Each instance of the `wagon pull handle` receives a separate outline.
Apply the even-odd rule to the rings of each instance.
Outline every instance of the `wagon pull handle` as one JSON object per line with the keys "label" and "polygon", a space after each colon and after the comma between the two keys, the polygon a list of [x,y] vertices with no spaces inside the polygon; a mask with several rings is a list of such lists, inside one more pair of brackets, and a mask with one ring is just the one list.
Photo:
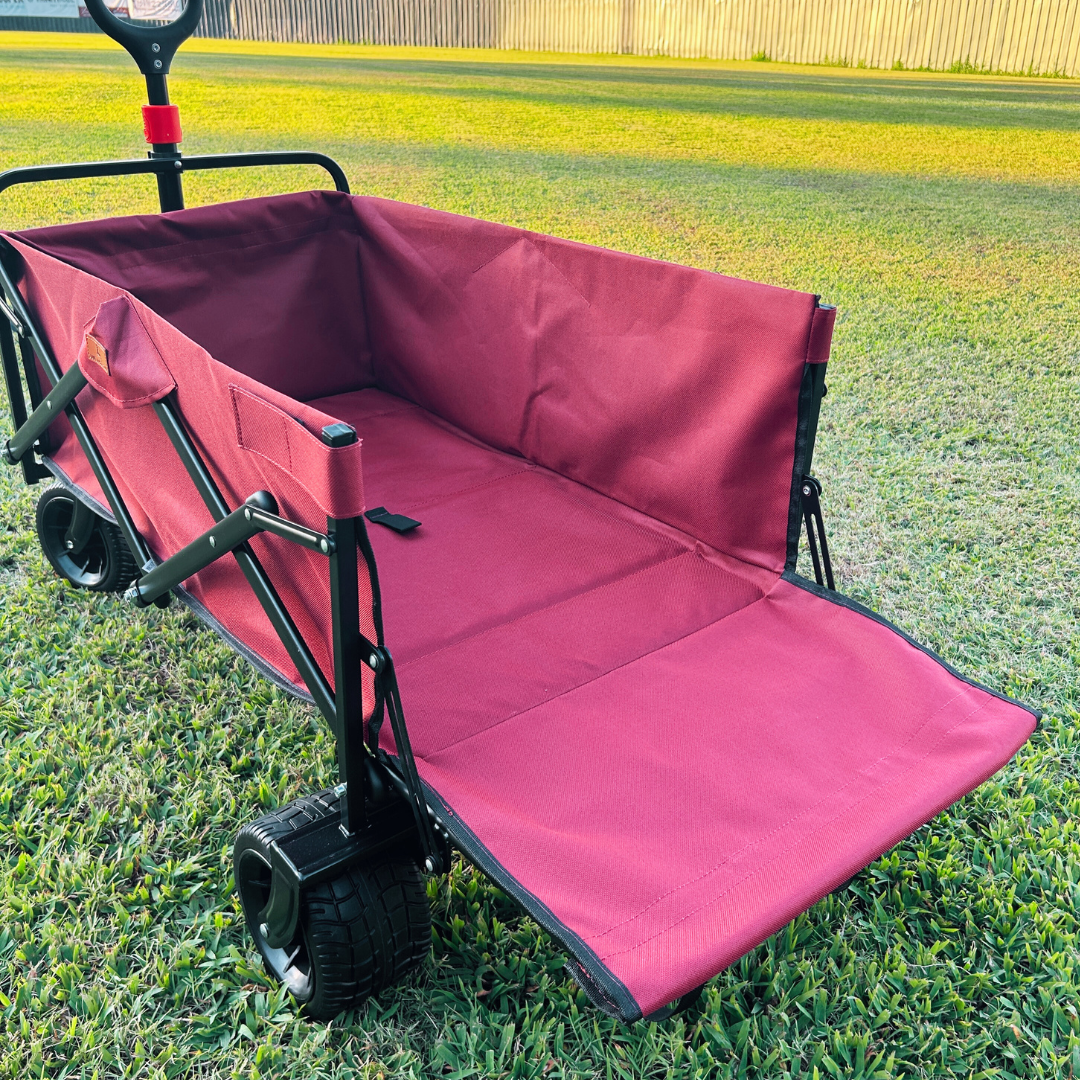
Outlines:
{"label": "wagon pull handle", "polygon": [[189,0],[181,15],[172,22],[160,26],[140,25],[119,19],[108,9],[104,0],[84,0],[91,16],[100,29],[128,51],[145,77],[149,104],[143,107],[144,134],[151,145],[150,158],[167,160],[175,167],[176,172],[157,172],[157,180],[160,208],[163,213],[183,209],[184,203],[181,176],[182,165],[178,145],[182,138],[177,107],[169,103],[167,76],[176,50],[195,31],[202,16],[204,0]]}
{"label": "wagon pull handle", "polygon": [[103,0],[83,0],[91,16],[100,29],[126,49],[148,80],[152,77],[168,75],[173,57],[180,45],[193,34],[201,18],[205,0],[189,0],[182,14],[172,22],[158,26],[139,25],[120,19],[110,11]]}

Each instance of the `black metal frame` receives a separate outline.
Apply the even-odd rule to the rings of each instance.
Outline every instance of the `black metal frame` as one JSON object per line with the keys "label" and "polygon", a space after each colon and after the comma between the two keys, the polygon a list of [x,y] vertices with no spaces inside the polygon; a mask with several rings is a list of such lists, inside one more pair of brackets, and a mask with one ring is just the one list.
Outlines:
{"label": "black metal frame", "polygon": [[[804,528],[817,584],[833,590],[835,585],[820,499],[823,487],[811,473],[821,403],[828,390],[825,382],[827,363],[805,363],[799,397],[795,452],[788,526],[788,552],[784,570],[794,572],[797,564],[801,534]],[[831,309],[831,305],[818,305],[824,309]]]}
{"label": "black metal frame", "polygon": [[[446,862],[445,835],[428,804],[413,759],[392,658],[383,644],[377,571],[363,516],[328,520],[325,534],[279,517],[275,500],[267,491],[255,492],[234,510],[228,506],[183,422],[172,395],[153,404],[155,413],[216,524],[159,565],[142,539],[75,400],[88,381],[76,362],[64,373],[18,289],[22,261],[14,248],[0,237],[0,354],[16,433],[0,450],[4,462],[21,465],[28,484],[53,475],[37,458],[48,453],[48,429],[61,413],[65,414],[142,573],[125,595],[136,606],[168,603],[172,588],[231,552],[336,738],[341,815],[315,822],[273,846],[273,884],[261,927],[271,947],[283,947],[295,933],[301,889],[395,845],[414,851],[427,872],[441,872]],[[0,173],[0,192],[18,184],[55,180],[130,175],[156,175],[161,212],[183,209],[182,173],[187,170],[302,164],[322,166],[341,193],[350,190],[341,166],[325,155],[303,151],[211,155],[183,158],[175,144],[154,145],[147,159],[17,168]],[[268,532],[327,556],[331,586],[334,688],[325,676],[248,541],[260,532]],[[131,53],[145,75],[151,104],[168,104],[166,76],[174,52],[197,24],[204,0],[191,0],[181,18],[165,28],[119,22],[99,0],[86,0],[94,20]],[[360,557],[370,579],[376,642],[360,631]],[[362,664],[373,671],[376,703],[365,744]],[[345,424],[326,427],[323,440],[333,447],[355,442],[357,433]],[[385,714],[389,716],[398,753],[396,760],[378,748],[378,734]],[[39,385],[38,362],[52,384],[45,394]],[[27,414],[24,379],[32,410]]]}
{"label": "black metal frame", "polygon": [[813,453],[815,445],[821,402],[827,392],[825,380],[827,363],[808,365],[809,394],[805,449],[802,467],[804,471],[800,486],[801,506],[808,544],[817,584],[824,585],[830,590],[836,590],[820,500],[822,485],[811,473]]}

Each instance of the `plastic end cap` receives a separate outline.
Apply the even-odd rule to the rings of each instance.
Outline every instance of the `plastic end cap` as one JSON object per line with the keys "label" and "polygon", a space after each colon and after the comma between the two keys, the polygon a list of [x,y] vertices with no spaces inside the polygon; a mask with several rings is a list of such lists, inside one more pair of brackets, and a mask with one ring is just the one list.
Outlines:
{"label": "plastic end cap", "polygon": [[323,442],[330,447],[340,447],[349,445],[357,441],[356,431],[350,425],[340,422],[325,426],[322,430],[321,437]]}

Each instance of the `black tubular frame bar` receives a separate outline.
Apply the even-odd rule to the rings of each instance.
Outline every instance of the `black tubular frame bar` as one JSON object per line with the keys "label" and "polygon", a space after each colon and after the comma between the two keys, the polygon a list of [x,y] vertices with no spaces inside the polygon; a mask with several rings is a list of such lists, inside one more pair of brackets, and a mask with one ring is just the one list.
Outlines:
{"label": "black tubular frame bar", "polygon": [[299,165],[313,165],[325,169],[331,177],[337,191],[347,194],[351,191],[343,170],[333,159],[320,153],[304,151],[282,151],[183,156],[179,153],[150,158],[51,165],[18,167],[0,173],[0,192],[20,184],[59,180],[81,179],[144,174],[160,176],[179,175],[184,172],[230,168]]}
{"label": "black tubular frame bar", "polygon": [[803,463],[804,474],[800,482],[801,509],[816,583],[835,591],[835,583],[820,500],[822,485],[811,473],[813,456],[822,400],[827,392],[826,379],[827,363],[809,365],[810,389],[805,455]]}

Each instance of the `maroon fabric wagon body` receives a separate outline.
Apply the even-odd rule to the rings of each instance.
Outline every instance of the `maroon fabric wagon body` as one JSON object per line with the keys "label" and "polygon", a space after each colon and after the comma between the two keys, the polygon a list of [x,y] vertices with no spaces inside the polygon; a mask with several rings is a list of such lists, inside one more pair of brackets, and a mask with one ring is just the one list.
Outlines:
{"label": "maroon fabric wagon body", "polygon": [[[379,505],[423,522],[410,533],[371,528],[381,582],[386,644],[393,653],[419,772],[453,840],[563,942],[594,1001],[627,1019],[649,1013],[708,979],[1002,766],[1034,730],[1033,712],[966,680],[874,614],[796,574],[807,367],[827,360],[833,317],[810,296],[384,200],[314,192],[171,213],[27,231],[9,237],[26,261],[22,287],[63,368],[79,363],[90,382],[77,399],[142,534],[162,560],[213,525],[149,404],[171,394],[230,506],[265,488],[288,518],[315,528]],[[284,686],[304,694],[301,679],[231,557],[217,561],[185,583],[188,601]],[[333,670],[326,559],[266,533],[251,542],[323,670]],[[105,501],[65,420],[52,427],[51,467],[106,511]],[[331,449],[318,433],[335,419],[354,426],[362,442]],[[85,350],[88,331],[108,349],[108,373]]]}

